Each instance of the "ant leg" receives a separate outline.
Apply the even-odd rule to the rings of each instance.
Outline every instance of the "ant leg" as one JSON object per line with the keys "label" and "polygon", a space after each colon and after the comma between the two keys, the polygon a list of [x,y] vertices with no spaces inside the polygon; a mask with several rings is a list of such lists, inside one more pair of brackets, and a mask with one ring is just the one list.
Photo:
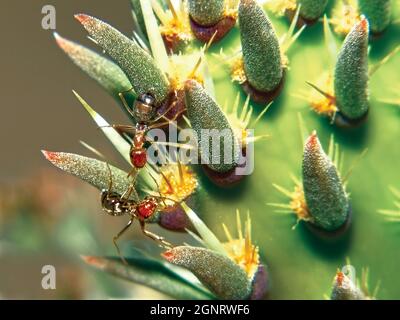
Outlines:
{"label": "ant leg", "polygon": [[124,93],[131,91],[133,88],[127,91],[119,92],[118,95],[122,102],[124,107],[130,115],[134,118],[136,118],[133,112],[129,106],[123,94]]}
{"label": "ant leg", "polygon": [[132,217],[127,224],[117,235],[113,237],[113,243],[117,251],[117,252],[123,263],[127,265],[128,264],[124,257],[122,255],[119,247],[117,243],[117,241],[124,233],[132,224],[134,220],[134,217]]}
{"label": "ant leg", "polygon": [[[135,185],[137,174],[133,177],[132,182],[126,191],[122,194],[120,198],[122,200],[123,198],[123,205],[127,204],[133,192],[137,200],[138,198],[139,200],[139,196],[136,190]],[[131,173],[128,174],[128,177],[130,177],[132,173],[132,170]]]}
{"label": "ant leg", "polygon": [[141,231],[142,229],[143,234],[155,241],[159,242],[165,247],[168,249],[174,248],[173,247],[173,245],[165,240],[164,238],[153,233],[145,229],[145,223],[144,221],[140,221]]}
{"label": "ant leg", "polygon": [[172,103],[164,112],[164,113],[159,115],[158,117],[154,119],[154,122],[156,122],[162,118],[165,117],[168,112],[174,107],[174,103]]}
{"label": "ant leg", "polygon": [[171,124],[177,128],[178,130],[182,130],[182,128],[175,123],[174,122],[179,116],[179,115],[183,113],[185,111],[180,111],[173,119],[169,119],[163,114],[157,119],[153,121],[156,122],[160,119],[165,119],[165,121],[158,123],[152,124],[154,125],[149,126],[149,129],[152,129],[165,126],[169,124]]}

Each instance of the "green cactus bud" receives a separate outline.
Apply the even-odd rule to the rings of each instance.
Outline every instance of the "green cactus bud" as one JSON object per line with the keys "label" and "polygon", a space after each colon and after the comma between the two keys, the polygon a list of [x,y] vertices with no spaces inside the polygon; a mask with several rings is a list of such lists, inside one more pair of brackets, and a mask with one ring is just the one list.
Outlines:
{"label": "green cactus bud", "polygon": [[214,25],[220,21],[224,17],[224,13],[225,5],[224,0],[188,0],[188,6],[190,17],[197,23],[202,26],[210,26]]}
{"label": "green cactus bud", "polygon": [[359,23],[355,25],[345,39],[342,47],[339,53],[335,69],[334,82],[334,88],[337,107],[342,114],[349,119],[354,120],[360,119],[367,113],[369,108],[368,97],[368,22],[364,17]]}
{"label": "green cactus bud", "polygon": [[371,31],[375,33],[379,33],[383,31],[390,24],[391,16],[391,0],[358,0],[358,3],[360,12],[366,16],[369,22]]}
{"label": "green cactus bud", "polygon": [[[105,162],[94,159],[70,153],[58,152],[52,152],[43,150],[42,152],[46,159],[52,163],[56,167],[87,182],[100,190],[109,189],[110,181],[110,173]],[[111,171],[112,181],[112,191],[121,194],[125,192],[131,184],[131,181],[127,177],[127,173],[110,165],[109,167]],[[136,197],[132,194],[132,198]]]}
{"label": "green cactus bud", "polygon": [[163,257],[171,263],[188,269],[213,293],[220,299],[234,299],[236,300],[248,298],[251,294],[252,282],[248,277],[244,270],[227,257],[208,249],[188,246],[180,246],[172,249],[164,253]]}
{"label": "green cactus bud", "polygon": [[328,0],[298,0],[298,4],[301,5],[300,11],[300,15],[304,18],[309,20],[313,20],[317,19],[322,16],[324,12],[328,2]]}
{"label": "green cactus bud", "polygon": [[334,283],[331,294],[331,300],[365,300],[368,298],[364,294],[352,280],[342,272],[338,272],[335,278]]}
{"label": "green cactus bud", "polygon": [[116,62],[126,74],[137,94],[149,93],[153,95],[158,106],[159,106],[167,99],[169,92],[169,82],[165,75],[156,65],[152,57],[135,43],[110,25],[96,18],[83,14],[79,14],[74,16],[84,27],[97,44]]}
{"label": "green cactus bud", "polygon": [[[93,79],[97,81],[108,92],[116,99],[120,100],[118,93],[131,89],[131,83],[125,74],[117,64],[96,52],[74,42],[68,40],[55,33],[54,36],[58,45],[69,57],[75,64]],[[126,98],[129,102],[133,102],[135,98],[135,94],[131,91],[126,93]]]}
{"label": "green cactus bud", "polygon": [[331,160],[324,152],[315,131],[314,131],[305,143],[302,168],[304,194],[309,213],[312,218],[311,222],[316,226],[326,231],[334,231],[338,229],[347,222],[349,211],[349,202],[343,186],[338,172],[335,166]]}
{"label": "green cactus bud", "polygon": [[283,70],[279,42],[276,34],[271,22],[260,6],[253,0],[241,0],[239,6],[239,23],[244,65],[244,69],[248,82],[256,89],[263,92],[267,92],[271,91],[277,87],[281,81],[283,76]]}
{"label": "green cactus bud", "polygon": [[[213,170],[219,172],[226,172],[232,170],[237,166],[240,154],[239,142],[229,122],[219,106],[200,84],[193,80],[188,80],[185,84],[185,92],[187,112],[193,129],[197,135],[199,148],[203,159],[207,160],[207,165]],[[214,148],[215,143],[220,137],[219,148]],[[205,135],[203,130],[209,130],[209,136]],[[214,149],[219,149],[217,153]]]}

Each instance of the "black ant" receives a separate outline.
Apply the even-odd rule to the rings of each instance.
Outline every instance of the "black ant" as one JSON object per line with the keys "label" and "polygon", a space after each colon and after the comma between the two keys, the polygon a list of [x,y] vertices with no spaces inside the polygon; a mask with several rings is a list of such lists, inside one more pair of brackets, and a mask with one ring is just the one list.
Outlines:
{"label": "black ant", "polygon": [[[113,242],[122,261],[127,264],[126,260],[124,259],[118,246],[117,241],[133,223],[136,218],[138,220],[143,234],[152,239],[160,243],[167,248],[172,248],[171,243],[167,242],[164,238],[153,233],[145,229],[146,221],[166,205],[164,204],[165,197],[147,196],[141,201],[134,186],[132,184],[128,189],[128,190],[121,195],[112,191],[112,173],[109,164],[106,162],[110,177],[108,189],[103,189],[101,193],[101,203],[103,211],[112,216],[118,216],[129,215],[130,219],[126,226],[115,236],[113,238]],[[130,198],[133,191],[135,194],[135,200]]]}
{"label": "black ant", "polygon": [[[124,92],[120,92],[119,95],[125,108],[132,117],[137,120],[136,126],[124,125],[112,125],[111,127],[124,131],[133,131],[134,135],[132,139],[132,143],[130,151],[130,159],[134,169],[141,169],[147,164],[147,152],[145,147],[146,139],[146,135],[149,130],[154,128],[161,127],[172,122],[170,120],[160,123],[157,122],[161,119],[166,117],[164,116],[174,107],[174,103],[162,114],[157,116],[157,108],[155,105],[155,99],[151,94],[145,93],[138,96],[132,108],[130,108],[123,94]],[[129,92],[131,89],[125,92]],[[153,123],[153,125],[149,124]]]}

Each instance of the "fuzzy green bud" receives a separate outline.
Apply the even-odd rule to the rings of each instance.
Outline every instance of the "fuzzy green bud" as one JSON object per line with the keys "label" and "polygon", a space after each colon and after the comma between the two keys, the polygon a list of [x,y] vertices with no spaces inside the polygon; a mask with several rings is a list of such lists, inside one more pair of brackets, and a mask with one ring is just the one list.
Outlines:
{"label": "fuzzy green bud", "polygon": [[153,58],[133,41],[108,24],[96,18],[83,14],[79,14],[74,16],[84,27],[97,44],[115,61],[126,74],[137,94],[152,94],[155,99],[156,105],[159,106],[165,101],[169,93],[169,83],[165,74],[157,67]]}
{"label": "fuzzy green bud", "polygon": [[303,186],[306,204],[314,225],[326,231],[334,231],[338,229],[347,222],[349,211],[349,202],[337,169],[329,157],[324,152],[315,131],[307,140],[305,144],[302,167]]}
{"label": "fuzzy green bud", "polygon": [[322,16],[324,12],[328,2],[328,0],[298,0],[298,4],[301,5],[300,11],[300,15],[304,18],[309,20],[313,20],[317,19]]}
{"label": "fuzzy green bud", "polygon": [[239,6],[239,24],[244,64],[244,69],[248,82],[256,89],[263,92],[268,92],[273,90],[278,86],[282,79],[283,75],[283,71],[280,48],[278,39],[272,24],[266,14],[258,4],[253,0],[241,0]]}
{"label": "fuzzy green bud", "polygon": [[225,5],[224,0],[189,0],[188,3],[189,13],[192,19],[197,23],[202,26],[210,26],[214,25],[220,21],[224,17],[224,13]]}
{"label": "fuzzy green bud", "polygon": [[342,114],[346,117],[352,120],[356,120],[361,118],[367,113],[369,108],[368,95],[368,82],[369,78],[368,73],[368,22],[364,17],[359,23],[355,25],[345,39],[342,47],[339,53],[335,69],[334,82],[334,88],[337,106]]}
{"label": "fuzzy green bud", "polygon": [[206,160],[208,167],[213,170],[219,172],[226,172],[232,170],[237,166],[240,154],[240,149],[238,140],[229,122],[219,106],[200,84],[193,80],[188,80],[185,85],[185,92],[187,112],[193,129],[197,133],[198,144],[202,158]]}
{"label": "fuzzy green bud", "polygon": [[243,299],[248,299],[251,293],[252,281],[248,277],[245,271],[231,259],[221,254],[215,252],[208,249],[188,246],[181,246],[171,249],[163,254],[164,258],[171,263],[190,270],[205,286],[220,299],[238,300]]}
{"label": "fuzzy green bud", "polygon": [[390,24],[391,16],[391,0],[358,0],[359,10],[362,14],[366,16],[369,22],[371,31],[375,33],[379,33],[383,31]]}
{"label": "fuzzy green bud", "polygon": [[[110,180],[112,176],[112,191],[122,195],[131,185],[131,181],[127,177],[127,173],[111,165],[108,168],[106,162],[95,159],[82,156],[76,154],[60,152],[43,151],[42,152],[46,159],[61,170],[77,177],[87,182],[101,191],[102,190],[109,190]],[[132,195],[132,199],[136,196]]]}
{"label": "fuzzy green bud", "polygon": [[[54,36],[58,45],[80,69],[90,76],[91,78],[95,80],[115,98],[120,101],[118,93],[131,89],[131,83],[119,66],[109,59],[88,48],[68,40],[55,33]],[[130,91],[126,93],[126,98],[129,102],[133,102],[135,98],[135,94]]]}

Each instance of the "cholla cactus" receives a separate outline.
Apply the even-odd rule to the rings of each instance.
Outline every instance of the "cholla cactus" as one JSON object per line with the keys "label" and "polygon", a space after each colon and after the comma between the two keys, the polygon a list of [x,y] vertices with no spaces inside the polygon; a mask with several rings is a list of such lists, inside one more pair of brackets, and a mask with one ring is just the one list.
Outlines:
{"label": "cholla cactus", "polygon": [[[252,0],[174,1],[131,0],[135,28],[132,39],[121,33],[108,22],[85,14],[75,15],[103,55],[55,34],[56,42],[75,64],[97,82],[113,97],[128,116],[128,125],[115,125],[105,119],[74,91],[77,99],[127,163],[126,171],[111,165],[99,151],[83,143],[96,157],[88,157],[66,152],[43,151],[44,156],[57,167],[91,184],[101,192],[100,203],[107,214],[127,217],[127,224],[113,240],[120,255],[111,257],[83,256],[84,261],[96,268],[133,282],[145,285],[173,298],[182,299],[263,299],[270,293],[274,297],[303,297],[304,286],[294,284],[293,295],[291,281],[309,275],[299,268],[290,269],[293,275],[277,276],[283,283],[275,282],[271,288],[268,281],[281,271],[267,268],[267,263],[292,264],[297,259],[308,267],[330,255],[357,247],[358,243],[348,246],[335,243],[326,247],[326,238],[352,242],[349,228],[352,217],[359,227],[363,220],[369,195],[364,184],[373,188],[380,175],[370,175],[364,168],[376,168],[385,179],[389,176],[379,168],[395,158],[382,159],[383,149],[375,146],[390,140],[397,132],[365,134],[368,123],[358,131],[343,132],[329,126],[321,126],[314,117],[305,116],[315,130],[303,143],[303,151],[292,151],[296,124],[291,115],[307,105],[293,98],[313,73],[322,75],[321,79],[310,82],[313,91],[304,97],[317,113],[328,116],[341,127],[352,128],[364,121],[371,107],[372,126],[381,125],[380,110],[374,106],[375,97],[369,81],[376,68],[370,68],[369,46],[369,28],[386,29],[388,10],[384,10],[385,18],[377,10],[360,3],[366,18],[357,11],[340,49],[328,24],[339,25],[325,15],[328,1],[291,1],[268,2]],[[272,203],[282,211],[293,214],[312,230],[304,244],[286,228],[278,230],[279,220],[261,204],[276,197],[271,188],[272,179],[285,179],[289,166],[301,172],[301,179],[293,178],[295,185],[292,191],[273,185],[289,198],[290,203]],[[346,191],[350,171],[343,173],[342,147],[351,158],[353,148],[368,146],[369,138],[379,140],[372,143],[374,158],[368,159],[351,184],[352,196]],[[332,298],[372,298],[369,294],[339,272],[335,279]],[[146,243],[146,252],[119,249],[120,238],[133,225],[143,232],[139,240]],[[161,141],[150,134],[150,127],[178,135],[188,129],[197,134],[194,145],[180,141]],[[164,161],[161,165],[144,159],[140,168],[131,160],[135,149],[154,150]],[[250,211],[244,224],[237,213],[237,233],[231,233],[226,226],[217,227],[224,220],[229,226],[237,206]],[[210,148],[213,137],[200,136],[203,129],[226,131],[227,135],[217,143],[219,149]],[[183,162],[181,150],[196,151],[196,159],[207,159],[206,164],[199,166]],[[331,276],[328,262],[324,261],[319,283],[329,283]],[[286,244],[293,253],[289,262],[278,253]],[[239,176],[236,170],[255,163],[255,170]],[[220,80],[224,78],[241,85],[222,85]],[[326,153],[321,145],[331,135],[331,140]],[[310,255],[308,245],[317,252],[322,248],[323,254]],[[274,110],[270,119],[264,116],[271,105]],[[278,11],[289,16],[290,22],[274,13]],[[230,72],[219,72],[227,63],[231,68]],[[395,148],[387,154],[400,156]],[[257,136],[250,133],[257,123]],[[380,212],[393,218],[393,211]],[[259,140],[271,132],[270,140]],[[227,152],[232,161],[224,162]],[[227,241],[219,240],[223,231]],[[290,56],[290,65],[287,50],[293,46]],[[331,61],[323,66],[326,55]],[[143,114],[152,116],[144,122]],[[276,9],[267,11],[273,3]],[[359,180],[364,186],[356,188]],[[319,27],[322,22],[325,36]]]}

